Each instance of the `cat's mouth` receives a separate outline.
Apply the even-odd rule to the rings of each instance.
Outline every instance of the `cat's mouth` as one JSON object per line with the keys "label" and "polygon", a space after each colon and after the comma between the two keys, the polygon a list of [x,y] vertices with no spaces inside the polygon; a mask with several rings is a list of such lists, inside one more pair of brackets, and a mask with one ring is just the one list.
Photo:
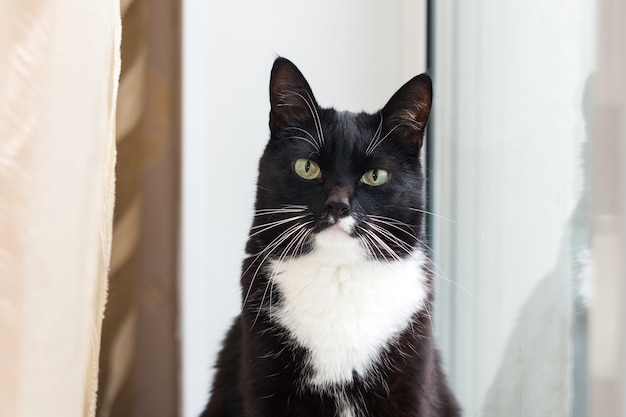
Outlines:
{"label": "cat's mouth", "polygon": [[333,217],[329,216],[329,217],[320,231],[327,231],[331,232],[344,233],[348,235],[352,236],[354,232],[356,224],[356,220],[352,216],[348,216],[341,218],[337,220]]}

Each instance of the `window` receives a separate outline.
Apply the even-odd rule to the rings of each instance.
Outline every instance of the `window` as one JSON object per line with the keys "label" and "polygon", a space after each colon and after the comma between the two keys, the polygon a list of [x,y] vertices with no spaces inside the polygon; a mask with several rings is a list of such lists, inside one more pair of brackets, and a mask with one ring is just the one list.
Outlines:
{"label": "window", "polygon": [[[612,398],[617,404],[624,391],[624,321],[617,317],[624,317],[623,243],[624,175],[624,128],[613,130],[606,145],[593,142],[600,134],[592,129],[594,120],[603,114],[595,107],[597,86],[603,84],[615,117],[624,117],[624,110],[623,77],[607,75],[617,74],[615,50],[605,47],[609,71],[597,72],[596,45],[614,45],[619,33],[609,24],[622,5],[606,9],[605,43],[596,42],[596,20],[602,3],[590,0],[529,2],[499,2],[486,0],[474,2],[432,2],[431,44],[437,99],[431,133],[431,199],[434,249],[438,275],[436,328],[453,386],[468,416],[558,416],[615,415],[618,408],[597,408]],[[618,376],[598,386],[594,373],[603,372]],[[593,218],[593,240],[589,230]],[[602,287],[606,292],[591,294]]]}

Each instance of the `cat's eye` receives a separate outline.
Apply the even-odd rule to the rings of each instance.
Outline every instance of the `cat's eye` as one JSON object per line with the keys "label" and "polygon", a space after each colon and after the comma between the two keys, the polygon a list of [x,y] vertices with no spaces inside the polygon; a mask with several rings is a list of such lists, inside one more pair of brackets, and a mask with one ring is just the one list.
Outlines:
{"label": "cat's eye", "polygon": [[318,179],[321,175],[321,171],[318,165],[314,162],[309,159],[304,158],[300,158],[295,161],[294,166],[294,170],[298,176],[304,179],[311,180]]}
{"label": "cat's eye", "polygon": [[389,175],[387,171],[383,169],[373,169],[368,171],[362,176],[361,181],[366,184],[372,186],[379,186],[384,184],[389,180]]}

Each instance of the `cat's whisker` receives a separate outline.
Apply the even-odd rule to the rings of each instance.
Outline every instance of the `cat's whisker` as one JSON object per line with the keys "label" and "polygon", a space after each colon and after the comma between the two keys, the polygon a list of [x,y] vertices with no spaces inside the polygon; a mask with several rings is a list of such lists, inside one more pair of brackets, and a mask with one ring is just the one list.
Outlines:
{"label": "cat's whisker", "polygon": [[269,320],[271,323],[272,319],[272,315],[273,297],[274,281],[271,281],[270,287],[269,304]]}
{"label": "cat's whisker", "polygon": [[254,217],[271,216],[277,214],[287,214],[300,213],[304,212],[304,209],[270,209],[272,210],[260,211],[254,213]]}
{"label": "cat's whisker", "polygon": [[[301,235],[305,234],[307,231],[306,226],[313,222],[309,222],[301,225],[294,230],[294,234],[297,230],[296,236],[294,236],[290,243],[285,247],[276,261],[271,273],[260,303],[259,308],[256,315],[252,325],[253,328],[261,312],[267,291],[268,287],[270,287],[270,292],[269,315],[271,320],[271,309],[272,305],[271,301],[271,297],[273,285],[273,278],[279,269],[279,268],[287,254],[296,243]],[[292,234],[289,234],[283,241],[290,238]]]}
{"label": "cat's whisker", "polygon": [[[466,288],[456,282],[449,279],[442,269],[430,258],[430,263],[437,271],[432,269],[427,266],[429,264],[424,265],[425,269],[434,276],[444,280],[448,283],[456,286],[465,292],[469,295],[473,297],[473,293]],[[413,253],[407,244],[399,240],[394,236],[387,231],[381,228],[381,233],[385,232],[387,237],[392,240],[411,258],[416,259]],[[434,253],[430,247],[419,239],[417,239],[418,242]]]}
{"label": "cat's whisker", "polygon": [[281,244],[292,234],[296,232],[298,228],[305,226],[308,222],[303,224],[299,224],[293,225],[288,228],[271,241],[262,251],[257,254],[255,258],[241,275],[245,275],[249,271],[252,266],[256,264],[259,258],[266,252],[265,256],[258,265],[254,273],[250,283],[245,297],[242,304],[245,307],[251,291],[252,287],[259,272],[261,268],[265,262],[275,249]]}
{"label": "cat's whisker", "polygon": [[[313,229],[309,228],[303,227],[292,240],[290,243],[281,254],[277,261],[276,265],[271,275],[270,279],[274,277],[279,269],[280,263],[281,265],[289,252],[291,252],[290,258],[292,259],[298,253],[300,249],[303,245],[307,237],[312,233]],[[303,226],[307,226],[313,223],[312,221],[303,224]]]}
{"label": "cat's whisker", "polygon": [[251,227],[251,230],[260,229],[255,232],[250,234],[249,239],[257,235],[265,232],[275,227],[288,223],[302,219],[306,217],[306,215],[299,216],[295,216],[287,218],[288,219],[283,219],[268,223],[264,223],[256,226]]}
{"label": "cat's whisker", "polygon": [[291,226],[284,231],[275,238],[261,251],[254,255],[252,255],[256,257],[254,259],[246,269],[242,275],[245,275],[257,262],[259,258],[265,254],[265,255],[254,272],[253,277],[251,284],[252,286],[254,279],[265,262],[272,255],[274,250],[279,247],[279,246],[302,226],[302,224],[297,224]]}
{"label": "cat's whisker", "polygon": [[389,262],[384,254],[372,240],[366,229],[360,226],[357,226],[359,230],[361,230],[365,233],[357,235],[368,253],[373,260],[375,260],[377,252],[385,261]]}
{"label": "cat's whisker", "polygon": [[292,255],[292,260],[294,256],[301,251],[305,243],[309,237],[313,232],[313,229],[311,228],[309,229],[308,229],[306,234],[301,238],[301,240],[298,245],[295,249],[293,254]]}
{"label": "cat's whisker", "polygon": [[[375,225],[370,222],[365,222],[371,227],[377,230],[382,234],[383,234],[394,243],[400,247],[406,254],[412,257],[413,255],[413,247],[395,236],[390,232],[380,227]],[[410,234],[420,244],[428,249],[433,253],[435,253],[428,245],[418,238],[414,234]],[[404,229],[399,228],[392,224],[382,222],[380,223],[386,224],[392,227],[395,227],[403,232],[409,234]],[[431,261],[435,267],[439,269],[442,274],[444,273],[440,269],[435,263]]]}
{"label": "cat's whisker", "polygon": [[385,136],[379,139],[374,143],[373,143],[371,147],[368,147],[369,151],[368,153],[366,150],[366,156],[370,156],[383,141],[396,129],[400,126],[404,124],[405,123],[399,123],[393,127]]}
{"label": "cat's whisker", "polygon": [[[262,259],[254,273],[252,278],[245,298],[243,304],[245,306],[249,296],[251,289],[258,274],[262,267],[273,253],[274,249],[278,248],[280,245],[300,230],[306,227],[312,223],[311,221],[301,224],[292,226],[282,233],[269,244],[255,259],[250,266],[254,264],[263,252],[268,252],[263,259]],[[267,285],[263,294],[263,298],[260,305],[262,306],[267,290]],[[256,322],[256,318],[254,324]]]}
{"label": "cat's whisker", "polygon": [[287,139],[299,139],[304,141],[310,144],[314,147],[317,154],[319,155],[321,151],[321,150],[318,144],[314,142],[307,138],[300,136],[291,136],[286,138]]}
{"label": "cat's whisker", "polygon": [[373,136],[368,145],[365,152],[366,155],[370,155],[371,151],[372,144],[376,142],[380,137],[382,131],[383,121],[383,116],[381,111],[380,113],[380,121],[376,131]]}
{"label": "cat's whisker", "polygon": [[411,207],[407,207],[407,209],[425,214],[444,220],[448,221],[454,224],[458,223],[454,220],[441,215],[436,214],[422,209]]}
{"label": "cat's whisker", "polygon": [[[398,220],[387,217],[374,215],[367,216],[372,220],[396,229],[418,240],[420,240],[413,231],[413,228],[409,224],[402,222]],[[403,227],[399,226],[405,226]]]}
{"label": "cat's whisker", "polygon": [[[369,226],[376,231],[380,233],[397,245],[405,254],[411,257],[414,257],[411,246],[402,241],[388,231],[370,222],[365,222]],[[450,284],[454,285],[468,294],[473,297],[473,293],[466,288],[456,282],[449,279],[441,269],[434,261],[430,260],[430,263],[438,270],[439,274],[431,268],[424,266],[424,268],[434,276],[442,279]],[[418,239],[416,240],[430,250],[429,246],[422,242],[422,241]]]}
{"label": "cat's whisker", "polygon": [[296,130],[302,132],[309,136],[313,141],[317,141],[317,139],[309,132],[305,129],[303,129],[299,127],[294,126],[290,126],[285,129],[287,130],[291,129]]}
{"label": "cat's whisker", "polygon": [[431,260],[432,265],[442,273],[438,273],[432,269],[425,266],[423,267],[434,276],[439,278],[445,281],[445,282],[458,288],[464,292],[471,297],[475,299],[475,294],[468,289],[457,282],[452,280],[448,278],[438,266]]}
{"label": "cat's whisker", "polygon": [[359,234],[358,237],[361,243],[368,254],[370,258],[376,259],[375,258],[375,253],[373,248],[366,236],[364,235]]}
{"label": "cat's whisker", "polygon": [[318,113],[315,107],[316,107],[313,101],[308,92],[306,92],[308,99],[301,94],[295,91],[287,91],[287,93],[295,95],[302,99],[308,108],[314,121],[314,125],[316,129],[318,137],[317,139],[320,147],[324,144],[324,139],[322,127],[320,118]]}
{"label": "cat's whisker", "polygon": [[[432,256],[430,256],[432,265],[436,268],[439,273],[437,273],[434,271],[430,271],[433,275],[441,278],[448,282],[456,285],[460,288],[464,290],[469,294],[473,296],[473,295],[470,291],[451,280],[447,276],[443,270],[432,260]],[[425,241],[418,239],[416,240],[432,254],[437,256],[439,254],[435,250],[430,247]]]}
{"label": "cat's whisker", "polygon": [[304,208],[299,209],[295,208],[282,208],[278,209],[266,209],[255,211],[254,216],[256,217],[263,216],[267,216],[275,214],[281,214],[298,213],[302,212],[306,209]]}
{"label": "cat's whisker", "polygon": [[283,206],[272,208],[260,209],[253,211],[256,213],[269,213],[277,211],[286,210],[298,210],[302,211],[307,209],[307,205],[283,205]]}
{"label": "cat's whisker", "polygon": [[[426,315],[429,319],[432,324],[433,320],[434,322],[432,314],[433,308],[433,303],[430,301],[425,304],[424,308],[423,312],[424,311]],[[415,352],[415,348],[413,347],[412,348]]]}
{"label": "cat's whisker", "polygon": [[370,214],[368,217],[373,218],[375,218],[388,221],[391,223],[402,225],[407,227],[407,228],[412,230],[413,228],[418,226],[417,224],[407,223],[395,218],[377,215]]}
{"label": "cat's whisker", "polygon": [[392,243],[396,245],[404,252],[408,255],[411,255],[413,248],[412,246],[401,240],[388,231],[381,227],[373,223],[369,222],[364,222],[375,231],[382,235],[392,242]]}
{"label": "cat's whisker", "polygon": [[413,248],[410,244],[408,244],[395,236],[393,234],[382,227],[375,224],[371,222],[366,222],[366,224],[372,228],[372,229],[385,237],[405,251],[406,253],[410,253]]}
{"label": "cat's whisker", "polygon": [[370,230],[366,228],[361,228],[361,230],[362,230],[372,238],[372,243],[376,243],[381,247],[378,249],[384,249],[386,253],[388,253],[394,260],[399,261],[400,257],[395,253],[391,247],[383,241],[380,237]]}
{"label": "cat's whisker", "polygon": [[[432,253],[436,255],[438,253],[416,235],[414,233],[410,233],[403,229],[397,226],[397,224],[402,225],[412,230],[411,225],[408,224],[395,219],[382,216],[372,215],[368,215],[370,219],[397,229],[409,235],[414,238],[418,242]],[[383,219],[389,220],[388,222],[384,220]]]}
{"label": "cat's whisker", "polygon": [[320,117],[316,107],[314,104],[314,101],[309,92],[305,90],[305,92],[310,102],[313,109],[314,115],[314,119],[318,120],[317,121],[317,125],[319,126],[318,131],[320,138],[320,143],[322,146],[325,142],[324,136],[323,134],[323,130]]}
{"label": "cat's whisker", "polygon": [[[252,263],[253,264],[257,261],[260,256],[266,253],[266,255],[261,262],[260,267],[269,256],[276,247],[280,246],[291,234],[304,225],[311,223],[312,222],[306,222],[308,223],[292,225],[272,240],[263,250],[256,254],[255,258]],[[249,268],[243,273],[245,274],[249,269]]]}

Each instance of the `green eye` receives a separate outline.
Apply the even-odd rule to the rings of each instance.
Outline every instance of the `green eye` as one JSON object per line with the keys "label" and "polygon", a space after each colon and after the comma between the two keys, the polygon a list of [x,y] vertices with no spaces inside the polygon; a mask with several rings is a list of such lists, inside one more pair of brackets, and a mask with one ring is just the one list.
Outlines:
{"label": "green eye", "polygon": [[388,181],[389,175],[387,171],[383,169],[372,169],[367,172],[362,176],[361,181],[366,184],[372,186],[378,186],[382,185]]}
{"label": "green eye", "polygon": [[294,165],[294,169],[297,175],[304,179],[311,180],[319,178],[321,175],[321,171],[318,165],[314,162],[309,159],[304,158],[300,158],[295,161]]}

